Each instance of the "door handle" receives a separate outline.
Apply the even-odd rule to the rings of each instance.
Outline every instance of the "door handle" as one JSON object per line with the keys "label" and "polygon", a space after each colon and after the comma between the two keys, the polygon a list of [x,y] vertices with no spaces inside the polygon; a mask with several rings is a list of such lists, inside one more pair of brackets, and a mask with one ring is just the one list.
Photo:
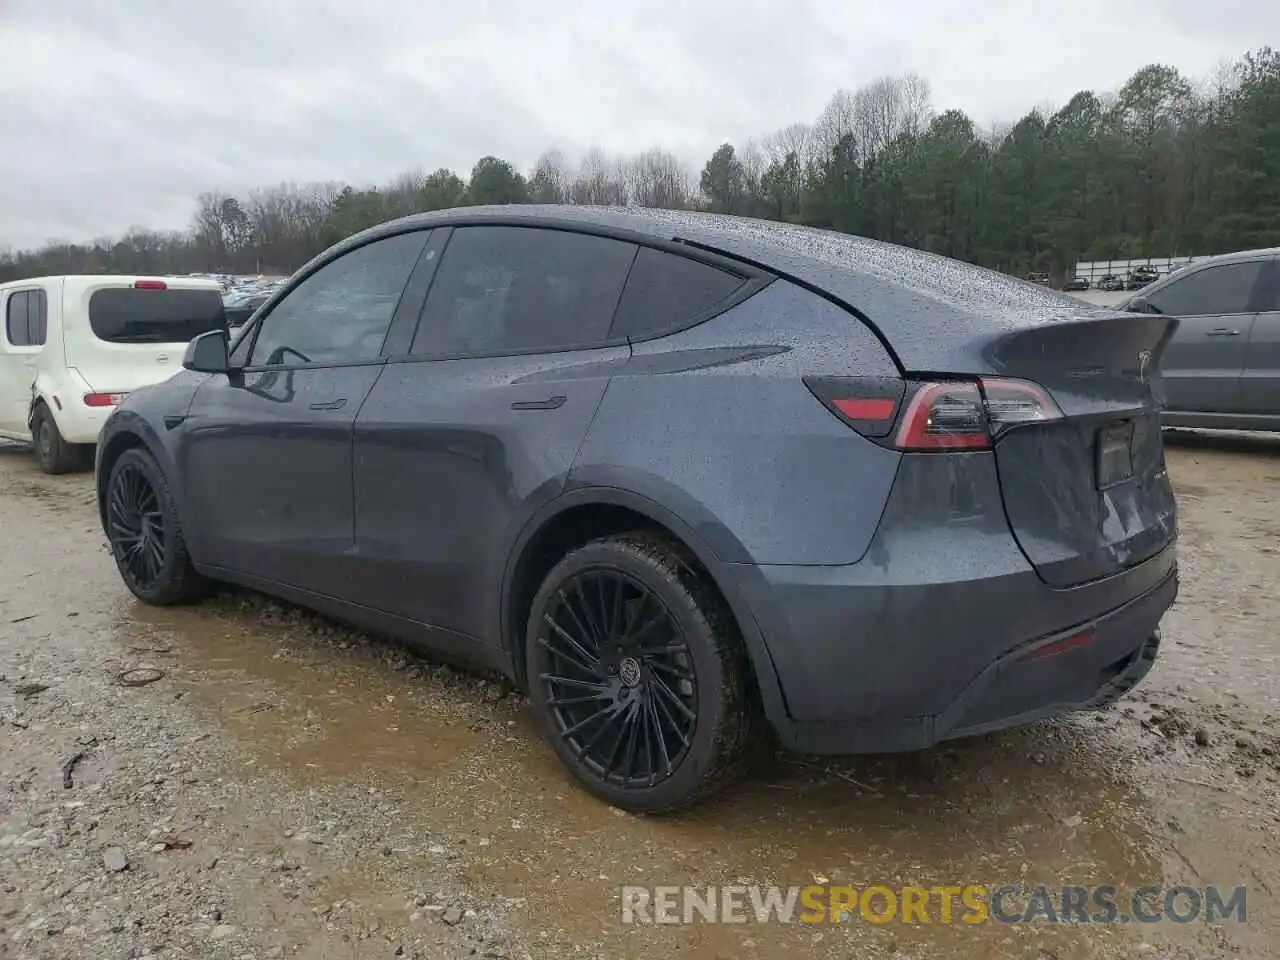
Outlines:
{"label": "door handle", "polygon": [[337,410],[343,408],[347,402],[346,398],[337,398],[332,400],[319,402],[314,402],[309,405],[311,410]]}
{"label": "door handle", "polygon": [[536,401],[516,401],[511,404],[512,410],[553,410],[558,408],[564,404],[567,398],[564,396],[553,396],[544,400]]}
{"label": "door handle", "polygon": [[1240,331],[1233,329],[1221,328],[1217,328],[1208,332],[1205,336],[1214,337],[1232,337],[1240,335]]}

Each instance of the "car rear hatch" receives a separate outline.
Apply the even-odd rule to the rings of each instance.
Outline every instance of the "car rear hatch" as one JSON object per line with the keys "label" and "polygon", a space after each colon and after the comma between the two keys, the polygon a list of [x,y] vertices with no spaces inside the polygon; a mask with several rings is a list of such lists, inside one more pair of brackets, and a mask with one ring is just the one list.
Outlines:
{"label": "car rear hatch", "polygon": [[994,357],[1007,374],[1040,384],[1055,401],[1061,416],[1017,425],[995,436],[994,450],[1006,516],[1022,550],[1044,581],[1054,587],[1067,587],[1103,578],[1145,561],[1162,550],[1176,535],[1176,507],[1164,460],[1159,418],[1160,393],[1159,358],[1172,326],[1167,318],[1124,315],[1112,318],[1060,323],[1004,336]]}
{"label": "car rear hatch", "polygon": [[227,328],[221,294],[216,285],[176,279],[169,280],[104,277],[85,288],[82,302],[67,314],[66,361],[95,393],[91,405],[115,404],[123,394],[135,388],[164,380],[180,370],[186,345],[193,337],[210,330]]}
{"label": "car rear hatch", "polygon": [[[1157,554],[1176,534],[1175,503],[1165,468],[1158,413],[1162,399],[1158,362],[1178,322],[1174,318],[1107,309],[989,270],[931,254],[852,237],[796,229],[794,243],[807,256],[787,263],[795,276],[829,292],[861,316],[891,350],[906,379],[917,383],[903,403],[900,449],[993,449],[1007,519],[1023,552],[1047,585],[1066,587],[1109,576]],[[972,435],[946,438],[947,421],[991,436],[974,444]],[[939,417],[909,419],[916,396],[934,407]],[[1027,401],[1038,394],[1046,400],[1043,411]]]}

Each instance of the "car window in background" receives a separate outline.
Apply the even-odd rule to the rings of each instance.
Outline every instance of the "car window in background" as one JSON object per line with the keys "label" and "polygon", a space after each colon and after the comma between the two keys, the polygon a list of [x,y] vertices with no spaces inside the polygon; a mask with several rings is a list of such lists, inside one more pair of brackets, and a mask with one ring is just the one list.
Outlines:
{"label": "car window in background", "polygon": [[1172,316],[1186,316],[1243,313],[1250,311],[1251,294],[1266,262],[1260,260],[1224,264],[1207,268],[1191,274],[1148,296],[1148,302],[1161,313]]}
{"label": "car window in background", "polygon": [[252,351],[250,366],[347,362],[377,359],[408,279],[426,242],[428,230],[391,236],[360,247],[323,266],[300,283],[262,319]]}
{"label": "car window in background", "polygon": [[732,295],[745,282],[743,278],[709,265],[680,256],[648,248],[641,248],[632,267],[611,331],[611,336],[638,339],[654,336],[670,330],[709,310]]}
{"label": "car window in background", "polygon": [[216,290],[143,289],[129,287],[99,289],[90,295],[88,311],[91,330],[98,339],[115,343],[187,343],[197,335],[225,327],[225,316],[221,297]]}
{"label": "car window in background", "polygon": [[412,349],[413,354],[436,356],[468,356],[578,348],[605,342],[621,290],[635,254],[635,245],[611,239],[562,231],[515,227],[468,227],[457,229],[449,241],[430,291]]}
{"label": "car window in background", "polygon": [[10,295],[5,311],[5,331],[8,342],[14,347],[39,346],[45,344],[47,329],[47,301],[45,291],[41,290],[16,291]]}

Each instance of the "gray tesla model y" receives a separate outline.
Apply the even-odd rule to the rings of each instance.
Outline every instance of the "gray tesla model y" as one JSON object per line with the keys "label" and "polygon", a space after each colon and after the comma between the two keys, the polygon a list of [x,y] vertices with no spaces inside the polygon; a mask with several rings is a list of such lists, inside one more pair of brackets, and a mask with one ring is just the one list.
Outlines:
{"label": "gray tesla model y", "polygon": [[729,781],[770,730],[784,746],[817,754],[904,750],[1113,701],[1149,671],[1159,645],[1159,621],[1177,593],[1175,508],[1159,434],[1160,356],[1176,320],[1095,308],[1030,283],[929,254],[816,229],[695,213],[512,205],[447,211],[395,220],[345,240],[299,270],[233,339],[219,329],[191,341],[182,374],[127,396],[104,428],[96,460],[101,517],[126,586],[149,604],[190,601],[210,579],[245,585],[424,647],[438,656],[505,673],[525,689],[554,749],[581,783],[619,807],[656,813],[687,805]]}

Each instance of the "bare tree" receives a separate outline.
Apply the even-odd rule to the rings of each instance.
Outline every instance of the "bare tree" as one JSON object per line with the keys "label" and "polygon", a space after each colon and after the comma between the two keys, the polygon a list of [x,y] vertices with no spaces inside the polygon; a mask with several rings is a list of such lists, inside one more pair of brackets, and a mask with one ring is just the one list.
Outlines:
{"label": "bare tree", "polygon": [[673,209],[685,209],[692,206],[693,193],[691,176],[684,164],[673,154],[660,148],[653,148],[632,158],[625,165],[628,203],[636,206]]}
{"label": "bare tree", "polygon": [[529,178],[529,193],[531,201],[537,203],[563,203],[567,198],[570,181],[567,163],[562,152],[555,149],[544,152],[538,159]]}

